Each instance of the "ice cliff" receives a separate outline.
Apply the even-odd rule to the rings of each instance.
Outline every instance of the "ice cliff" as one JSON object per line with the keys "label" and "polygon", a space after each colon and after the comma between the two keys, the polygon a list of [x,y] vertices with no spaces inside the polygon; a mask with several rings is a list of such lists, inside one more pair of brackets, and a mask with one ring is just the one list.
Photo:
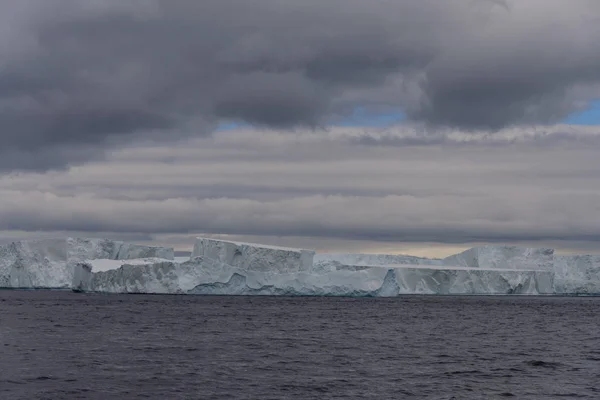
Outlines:
{"label": "ice cliff", "polygon": [[478,268],[501,269],[534,270],[553,270],[554,249],[538,248],[524,248],[513,246],[483,246],[469,249],[461,253],[446,258],[441,262],[445,265],[452,265]]}
{"label": "ice cliff", "polygon": [[600,295],[600,255],[575,255],[573,256],[555,256],[554,261],[555,285],[554,292],[557,294],[581,294]]}
{"label": "ice cliff", "polygon": [[[509,259],[508,263],[492,263],[489,268],[481,263],[457,265],[448,265],[448,261],[399,255],[329,254],[319,254],[306,250],[198,238],[190,260],[182,263],[171,261],[149,263],[127,264],[115,269],[97,272],[88,264],[82,262],[76,266],[76,280],[72,285],[82,290],[115,293],[167,293],[221,295],[290,295],[323,296],[394,296],[406,294],[553,294],[554,272],[543,268],[518,269],[509,263],[520,258],[512,256],[510,251],[493,253],[499,259]],[[528,259],[538,257],[537,253],[532,252]],[[475,254],[488,254],[483,251]]]}
{"label": "ice cliff", "polygon": [[273,273],[310,271],[313,264],[314,251],[247,243],[219,240],[207,238],[197,238],[192,254],[192,258],[199,257],[203,257],[219,261],[223,263],[243,270]]}
{"label": "ice cliff", "polygon": [[319,254],[307,250],[198,238],[189,260],[174,260],[172,249],[141,246],[100,239],[75,239],[13,243],[0,248],[0,287],[69,288],[78,291],[113,293],[147,293],[225,295],[375,296],[395,296],[409,294],[529,295],[548,294],[600,294],[600,256],[557,256],[552,249],[523,248],[511,246],[481,246],[443,259],[430,259],[403,255]]}
{"label": "ice cliff", "polygon": [[196,258],[185,263],[167,262],[142,265],[125,265],[115,270],[93,273],[84,265],[78,266],[86,277],[84,284],[79,286],[82,290],[113,293],[166,293],[218,295],[355,296],[389,297],[405,294],[552,294],[553,273],[545,271],[534,271],[463,269],[402,268],[370,267],[357,270],[341,269],[317,274],[304,272],[265,273],[243,270],[210,259]]}
{"label": "ice cliff", "polygon": [[66,238],[64,239],[48,239],[28,241],[19,241],[0,246],[0,288],[71,288],[74,276],[74,266],[79,262],[97,259],[124,260],[129,259],[150,258],[173,259],[173,249],[158,247],[144,246],[106,239]]}

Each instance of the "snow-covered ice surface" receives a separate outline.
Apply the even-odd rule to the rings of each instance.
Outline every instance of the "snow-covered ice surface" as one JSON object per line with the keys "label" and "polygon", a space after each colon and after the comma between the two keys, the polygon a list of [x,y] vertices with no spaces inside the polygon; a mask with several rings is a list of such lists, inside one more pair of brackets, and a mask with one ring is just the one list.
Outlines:
{"label": "snow-covered ice surface", "polygon": [[393,296],[409,294],[456,294],[475,295],[600,294],[600,256],[556,256],[552,249],[521,248],[512,246],[487,246],[475,248],[443,259],[431,259],[402,255],[334,254],[316,254],[307,250],[198,238],[191,257],[173,258],[173,249],[155,248],[99,239],[70,239],[11,243],[0,247],[0,286],[27,288],[69,288],[73,290],[112,293],[200,294],[209,295],[291,295],[314,296]]}
{"label": "snow-covered ice surface", "polygon": [[74,276],[74,266],[78,263],[88,260],[101,259],[121,260],[143,258],[162,258],[173,259],[173,249],[158,247],[145,246],[106,239],[67,238],[63,239],[49,239],[14,242],[0,246],[0,287],[7,288],[43,288],[66,289],[71,288]]}

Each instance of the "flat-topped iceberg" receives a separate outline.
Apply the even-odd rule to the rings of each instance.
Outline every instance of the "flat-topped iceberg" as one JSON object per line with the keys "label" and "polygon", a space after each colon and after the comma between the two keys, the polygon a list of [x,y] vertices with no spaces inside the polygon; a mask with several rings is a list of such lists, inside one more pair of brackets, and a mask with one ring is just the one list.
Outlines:
{"label": "flat-topped iceberg", "polygon": [[556,284],[554,289],[556,294],[579,294],[600,295],[600,255],[573,255],[571,256],[555,256],[554,261],[554,268]]}
{"label": "flat-topped iceberg", "polygon": [[74,275],[74,267],[77,263],[88,260],[101,259],[122,260],[144,258],[164,258],[173,259],[174,253],[172,248],[145,246],[106,239],[70,238],[62,239],[47,239],[27,241],[19,241],[0,246],[0,288],[43,288],[66,289],[71,288]]}
{"label": "flat-topped iceberg", "polygon": [[157,293],[223,295],[342,296],[390,297],[406,294],[483,294],[491,295],[508,294],[552,294],[552,273],[531,271],[454,270],[416,268],[387,268],[380,267],[368,268],[356,271],[342,270],[328,272],[323,274],[297,273],[267,274],[241,270],[225,266],[217,273],[207,271],[206,267],[211,263],[199,259],[181,264],[166,262],[149,265],[126,265],[118,270],[94,274],[90,284],[90,289],[97,292],[120,293]]}
{"label": "flat-topped iceberg", "polygon": [[310,271],[313,264],[314,251],[308,250],[229,241],[206,238],[197,238],[192,254],[192,258],[199,257],[216,260],[239,269],[248,271],[267,272],[277,272],[279,273],[290,272]]}
{"label": "flat-topped iceberg", "polygon": [[145,264],[125,264],[117,269],[93,273],[88,265],[82,263],[76,266],[76,275],[79,281],[73,285],[79,290],[112,293],[142,293],[228,295],[373,296],[395,296],[403,294],[552,294],[553,273],[548,271],[491,270],[468,268],[447,269],[442,267],[434,268],[422,268],[408,265],[399,267],[365,267],[354,269],[341,268],[320,273],[297,272],[271,273],[244,270],[207,258],[198,257],[183,263],[168,261]]}
{"label": "flat-topped iceberg", "polygon": [[538,248],[523,248],[515,246],[483,246],[469,249],[461,253],[447,257],[441,262],[445,265],[451,265],[477,268],[500,269],[537,270],[553,270],[554,249]]}
{"label": "flat-topped iceberg", "polygon": [[321,254],[314,255],[313,251],[198,238],[191,259],[181,263],[170,261],[142,263],[129,263],[112,270],[94,272],[92,266],[82,263],[76,266],[78,280],[72,285],[81,290],[112,293],[160,293],[224,295],[380,296],[393,296],[411,294],[553,294],[554,272],[542,269],[519,269],[506,265],[493,264],[491,269],[479,263],[477,267],[445,265],[444,260],[399,255]]}
{"label": "flat-topped iceberg", "polygon": [[279,247],[204,238],[197,238],[191,258],[174,260],[172,249],[143,246],[101,239],[69,239],[16,243],[0,247],[0,286],[16,288],[71,288],[76,291],[112,293],[141,293],[219,295],[352,296],[393,296],[415,294],[470,295],[501,295],[600,294],[600,256],[557,256],[552,249],[521,248],[512,246],[487,246],[475,248],[443,259],[430,259],[403,255],[317,254],[310,250]]}

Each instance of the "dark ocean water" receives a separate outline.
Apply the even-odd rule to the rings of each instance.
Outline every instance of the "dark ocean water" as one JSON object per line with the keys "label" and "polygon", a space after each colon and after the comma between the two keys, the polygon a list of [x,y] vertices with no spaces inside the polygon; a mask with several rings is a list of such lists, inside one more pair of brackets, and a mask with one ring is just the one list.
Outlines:
{"label": "dark ocean water", "polygon": [[387,299],[302,298],[93,295],[43,291],[0,291],[0,399],[399,399],[410,398],[437,399],[482,399],[505,398],[529,399],[600,398],[600,298],[464,297],[406,297]]}

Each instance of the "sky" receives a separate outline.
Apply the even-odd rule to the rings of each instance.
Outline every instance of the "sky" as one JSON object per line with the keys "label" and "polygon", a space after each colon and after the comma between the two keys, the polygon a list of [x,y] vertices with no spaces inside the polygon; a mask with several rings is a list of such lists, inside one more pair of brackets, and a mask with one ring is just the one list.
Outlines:
{"label": "sky", "polygon": [[106,237],[189,250],[196,235],[335,251],[403,253],[425,256],[443,256],[477,244],[498,243],[557,248],[561,252],[600,253],[600,3],[596,0],[370,0],[204,0],[25,0],[0,4],[0,242],[54,236]]}

